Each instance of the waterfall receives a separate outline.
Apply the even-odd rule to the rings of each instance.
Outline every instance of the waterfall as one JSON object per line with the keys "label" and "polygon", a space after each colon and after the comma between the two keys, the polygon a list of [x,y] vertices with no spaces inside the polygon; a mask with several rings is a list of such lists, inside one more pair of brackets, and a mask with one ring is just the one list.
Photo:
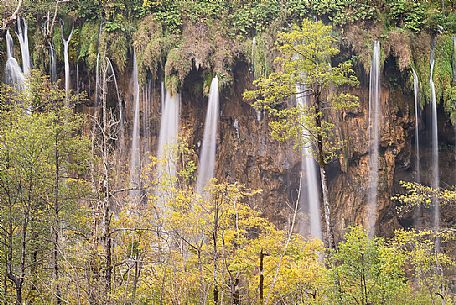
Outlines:
{"label": "waterfall", "polygon": [[14,57],[13,41],[11,36],[9,30],[7,30],[6,35],[6,46],[7,56],[5,68],[5,83],[6,83],[19,89],[23,88],[25,80],[24,76],[20,67],[17,61]]}
{"label": "waterfall", "polygon": [[204,128],[204,132],[201,152],[198,166],[197,183],[197,192],[201,194],[208,183],[214,176],[216,149],[219,115],[219,93],[218,86],[219,82],[217,76],[212,79],[209,95],[207,110]]}
{"label": "waterfall", "polygon": [[140,95],[139,88],[138,71],[136,59],[136,55],[137,54],[133,53],[133,73],[132,78],[134,89],[134,115],[133,128],[132,141],[130,163],[130,177],[131,187],[136,190],[129,192],[133,195],[139,194],[140,184],[141,167],[140,132]]}
{"label": "waterfall", "polygon": [[67,101],[69,97],[70,83],[70,77],[69,58],[69,53],[68,55],[69,47],[69,43],[71,39],[73,32],[73,28],[71,31],[67,39],[65,39],[63,25],[61,27],[61,35],[64,47],[64,60],[65,80],[65,89],[66,97]]}
{"label": "waterfall", "polygon": [[[435,61],[434,55],[435,41],[434,39],[431,46],[430,61],[430,80],[429,78],[431,93],[431,124],[432,122],[431,131],[432,163],[432,179],[431,186],[435,189],[439,187],[439,164],[438,141],[437,102],[435,85],[433,80],[433,76]],[[434,226],[437,230],[440,226],[440,210],[438,201],[433,203],[435,204],[434,211]]]}
{"label": "waterfall", "polygon": [[173,152],[176,147],[178,138],[179,116],[179,97],[176,95],[172,95],[167,91],[165,101],[165,106],[161,116],[161,123],[160,130],[158,151],[157,155],[159,160],[167,161],[167,174],[171,176],[175,176],[176,172],[176,168],[175,159],[173,156]]}
{"label": "waterfall", "polygon": [[165,104],[161,114],[161,122],[158,149],[157,157],[158,155],[159,165],[157,171],[157,177],[162,184],[158,186],[159,190],[155,193],[158,198],[158,205],[162,207],[167,195],[166,192],[161,191],[161,188],[174,184],[176,173],[177,146],[178,142],[179,114],[180,95],[172,95],[168,92],[166,92]]}
{"label": "waterfall", "polygon": [[161,88],[160,95],[161,106],[160,110],[162,114],[164,111],[165,105],[165,101],[166,91],[164,81],[161,81],[161,86],[160,90]]}
{"label": "waterfall", "polygon": [[50,73],[52,83],[57,81],[57,62],[55,49],[51,42],[50,44],[49,42],[50,61]]}
{"label": "waterfall", "polygon": [[421,178],[420,161],[420,151],[419,130],[419,111],[420,107],[419,102],[420,104],[419,97],[419,80],[415,70],[413,69],[412,68],[414,80],[414,99],[415,121],[415,179],[417,183],[420,183]]}
{"label": "waterfall", "polygon": [[144,153],[146,154],[151,152],[151,124],[150,124],[152,109],[152,78],[147,78],[147,84],[144,85],[142,90],[143,92],[142,97],[143,105],[142,110],[143,108],[143,115],[142,119],[143,119],[142,125],[144,138]]}
{"label": "waterfall", "polygon": [[24,75],[28,75],[30,71],[31,67],[31,59],[29,51],[28,36],[28,29],[27,24],[25,19],[21,17],[18,17],[17,24],[17,33],[16,33],[20,44],[22,61],[22,70]]}
{"label": "waterfall", "polygon": [[368,224],[368,231],[370,236],[375,236],[375,225],[377,218],[377,203],[378,191],[379,169],[379,152],[380,130],[379,126],[381,118],[380,95],[380,45],[379,41],[375,41],[374,46],[370,72],[369,97],[369,175],[368,198],[367,216]]}
{"label": "waterfall", "polygon": [[96,65],[95,84],[95,106],[99,106],[99,95],[100,77],[99,63],[100,57],[99,59],[100,55],[98,52],[97,56]]}
{"label": "waterfall", "polygon": [[[303,139],[302,143],[304,143],[301,153],[301,176],[300,180],[301,190],[301,195],[300,202],[301,208],[305,213],[307,217],[305,220],[305,233],[302,235],[308,235],[313,238],[322,239],[321,216],[319,188],[318,169],[316,164],[312,157],[312,149],[307,138],[306,132],[304,130],[302,135]],[[299,108],[303,110],[308,104],[308,100],[305,94],[305,85],[296,84],[296,103]],[[304,117],[302,121],[306,121]]]}

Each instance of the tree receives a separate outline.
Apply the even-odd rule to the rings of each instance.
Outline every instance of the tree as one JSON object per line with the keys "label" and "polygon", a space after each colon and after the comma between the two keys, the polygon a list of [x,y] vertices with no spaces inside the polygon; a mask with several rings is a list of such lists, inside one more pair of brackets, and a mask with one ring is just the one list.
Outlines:
{"label": "tree", "polygon": [[4,1],[1,7],[0,8],[0,13],[2,17],[2,24],[0,28],[1,32],[6,31],[6,30],[10,24],[14,22],[17,18],[22,6],[22,0],[7,0],[9,1]]}
{"label": "tree", "polygon": [[[292,140],[301,152],[303,147],[311,147],[313,157],[320,167],[322,194],[326,227],[326,238],[328,246],[333,247],[333,235],[331,222],[327,175],[325,169],[327,162],[335,157],[340,145],[334,134],[335,125],[331,120],[331,112],[346,111],[357,106],[357,98],[343,90],[348,86],[358,85],[357,78],[354,76],[350,60],[332,66],[330,60],[340,52],[335,46],[336,38],[332,36],[332,28],[320,22],[315,22],[305,19],[300,27],[294,26],[290,32],[279,33],[277,42],[280,55],[275,60],[278,66],[277,71],[259,79],[254,82],[255,89],[244,92],[244,98],[253,102],[253,107],[259,110],[266,110],[275,120],[270,123],[272,137],[280,141]],[[309,99],[307,104],[302,104],[289,105],[292,98],[296,100],[303,99]]]}
{"label": "tree", "polygon": [[[0,204],[0,223],[2,243],[4,247],[5,275],[14,287],[16,304],[24,304],[23,289],[28,286],[28,299],[32,301],[35,296],[44,295],[58,304],[62,303],[60,271],[62,266],[61,258],[66,246],[61,243],[68,235],[68,230],[72,230],[73,217],[78,216],[76,203],[87,189],[84,180],[79,176],[86,168],[88,156],[88,141],[78,133],[82,122],[81,117],[74,115],[71,109],[63,105],[64,93],[60,90],[45,77],[34,71],[28,81],[27,89],[19,92],[7,86],[2,87],[0,100],[2,107],[0,111]],[[51,293],[45,291],[39,279],[42,274],[46,274],[47,264],[52,268]],[[8,290],[4,281],[4,294],[7,299]],[[75,96],[72,100],[79,98]]]}
{"label": "tree", "polygon": [[345,241],[338,244],[338,248],[332,257],[334,266],[332,270],[332,274],[337,287],[335,289],[337,304],[358,304],[362,305],[377,304],[392,304],[407,287],[404,269],[406,256],[403,252],[393,247],[386,246],[383,238],[369,238],[367,232],[360,226],[350,228],[352,229],[345,235]]}
{"label": "tree", "polygon": [[[437,268],[443,267],[445,272],[449,272],[454,265],[454,260],[445,253],[436,253],[435,232],[421,232],[400,230],[396,231],[394,237],[388,240],[381,237],[369,238],[367,231],[360,226],[350,228],[344,237],[344,241],[338,244],[338,248],[333,250],[329,259],[330,267],[332,293],[328,293],[332,304],[351,304],[355,305],[386,304],[416,305],[421,304],[435,304],[440,299],[443,304],[452,302],[451,295],[448,291],[449,280],[441,273],[434,273]],[[449,241],[454,240],[454,236],[446,234],[441,237]]]}

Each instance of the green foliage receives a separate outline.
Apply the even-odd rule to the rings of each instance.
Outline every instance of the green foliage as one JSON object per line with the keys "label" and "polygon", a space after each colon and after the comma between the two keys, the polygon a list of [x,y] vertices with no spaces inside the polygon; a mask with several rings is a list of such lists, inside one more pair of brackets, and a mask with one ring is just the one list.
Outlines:
{"label": "green foliage", "polygon": [[406,255],[394,248],[386,246],[382,238],[369,238],[366,231],[362,227],[358,226],[350,229],[345,236],[346,241],[339,243],[337,250],[332,257],[334,267],[332,273],[336,287],[336,294],[337,304],[400,304],[396,301],[401,298],[407,287],[405,280],[405,273],[404,271]]}
{"label": "green foliage", "polygon": [[246,51],[244,52],[250,55],[250,61],[253,71],[254,79],[258,79],[260,77],[266,77],[272,72],[273,68],[273,63],[274,59],[272,50],[274,49],[275,38],[274,34],[270,33],[261,33],[256,36],[251,40],[247,41],[248,46]]}
{"label": "green foliage", "polygon": [[129,43],[125,34],[121,32],[114,32],[108,33],[107,42],[107,56],[112,59],[113,63],[118,67],[120,72],[124,71],[128,60],[127,56],[129,47],[130,47]]}
{"label": "green foliage", "polygon": [[436,87],[436,92],[438,100],[443,102],[446,111],[449,112],[454,122],[455,122],[456,114],[453,102],[456,98],[452,93],[453,73],[453,51],[454,53],[453,38],[451,35],[440,35],[436,38],[435,53],[435,58],[434,80]]}
{"label": "green foliage", "polygon": [[[9,278],[3,294],[8,303],[15,303],[9,298],[13,289],[18,287],[14,279],[27,277],[35,285],[33,289],[28,288],[27,301],[36,304],[51,303],[53,297],[48,288],[54,289],[55,282],[49,277],[46,283],[36,281],[36,278],[48,276],[48,259],[52,254],[54,234],[58,228],[60,234],[68,238],[82,212],[78,205],[78,199],[88,195],[88,183],[81,177],[87,170],[90,158],[88,140],[79,133],[82,127],[82,117],[74,114],[71,108],[65,106],[65,92],[59,89],[46,78],[33,71],[28,81],[25,91],[18,92],[7,86],[2,86],[0,97],[0,140],[2,144],[0,148],[0,220],[1,236],[5,252],[0,253],[0,259],[11,267],[1,270],[2,277]],[[77,101],[80,97],[72,97],[72,103]]]}
{"label": "green foliage", "polygon": [[[277,119],[270,123],[273,137],[281,141],[292,140],[298,150],[305,146],[311,146],[318,162],[322,163],[332,159],[339,146],[333,136],[334,124],[326,119],[323,109],[333,108],[339,110],[352,108],[357,105],[357,98],[344,92],[326,91],[331,86],[352,86],[357,84],[357,80],[353,73],[350,62],[344,62],[335,67],[329,66],[328,61],[340,51],[335,46],[336,39],[331,35],[332,28],[324,25],[320,22],[312,22],[308,20],[304,20],[301,27],[294,27],[292,31],[279,33],[278,38],[278,46],[281,56],[275,59],[278,65],[277,71],[255,81],[257,89],[245,92],[244,97],[248,100],[252,100],[255,108],[259,110],[265,109]],[[307,105],[296,105],[292,107],[286,106],[287,100],[297,95],[310,97],[311,103]]]}
{"label": "green foliage", "polygon": [[158,69],[164,67],[164,63],[167,55],[170,51],[172,47],[175,47],[178,39],[178,35],[165,35],[162,30],[161,26],[153,16],[148,16],[143,19],[133,37],[133,44],[136,54],[138,63],[141,71],[148,69],[152,74],[157,75]]}
{"label": "green foliage", "polygon": [[71,5],[75,5],[74,9],[77,13],[77,16],[82,19],[86,21],[97,22],[101,15],[101,7],[99,1],[89,0],[78,0],[77,5],[73,2],[70,2]]}
{"label": "green foliage", "polygon": [[456,205],[456,191],[453,189],[434,189],[431,187],[411,182],[401,181],[400,184],[405,190],[405,194],[398,195],[393,197],[393,199],[398,201],[405,206],[400,209],[407,209],[411,207],[420,206],[418,205],[430,206],[435,198],[438,201],[440,205]]}
{"label": "green foliage", "polygon": [[402,252],[406,259],[406,265],[410,266],[409,269],[412,274],[409,281],[415,283],[415,290],[412,295],[408,295],[408,303],[404,302],[406,304],[434,304],[443,300],[448,304],[454,304],[455,299],[450,289],[450,283],[444,274],[456,266],[454,258],[442,251],[438,245],[454,243],[455,237],[454,232],[419,231],[412,230],[410,231],[400,230],[395,232],[395,236],[390,243],[392,247],[398,251]]}
{"label": "green foliage", "polygon": [[133,32],[135,19],[140,18],[143,14],[143,8],[141,0],[103,0],[102,3],[104,18],[105,19],[104,28],[107,32],[113,32],[118,31],[130,33]]}
{"label": "green foliage", "polygon": [[[361,226],[353,227],[346,233],[344,242],[339,243],[338,248],[331,256],[330,260],[332,265],[331,274],[334,284],[334,304],[408,304],[412,305],[425,304],[434,304],[441,296],[451,303],[451,296],[448,290],[448,283],[442,275],[441,271],[448,270],[454,265],[454,261],[444,253],[435,253],[435,233],[425,231],[421,232],[400,230],[395,233],[395,237],[389,242],[382,238],[369,238],[366,232]],[[446,242],[454,240],[454,236],[446,234],[439,234],[440,238]],[[407,278],[406,270],[407,266],[411,267],[412,274],[411,278]]]}
{"label": "green foliage", "polygon": [[144,0],[143,4],[144,8],[153,12],[153,16],[163,25],[166,32],[173,34],[180,33],[181,27],[183,23],[182,17],[179,5],[179,2],[171,0],[155,1],[148,0]]}
{"label": "green foliage", "polygon": [[322,17],[326,17],[335,25],[341,26],[350,23],[355,23],[359,21],[365,21],[374,19],[377,15],[375,6],[369,1],[365,0],[361,1],[351,0],[322,0],[318,1],[310,1],[310,9],[312,13]]}
{"label": "green foliage", "polygon": [[233,29],[238,33],[242,35],[250,35],[256,32],[260,32],[266,29],[273,20],[279,16],[281,8],[280,6],[280,2],[276,0],[269,0],[263,1],[254,1],[245,3],[240,7],[236,10],[235,14],[233,14],[231,22]]}
{"label": "green foliage", "polygon": [[390,0],[387,2],[388,6],[388,17],[391,23],[392,23],[396,26],[405,28],[415,32],[419,32],[422,28],[425,22],[425,3],[408,0]]}
{"label": "green foliage", "polygon": [[93,69],[95,67],[98,51],[98,39],[99,31],[94,29],[99,29],[99,24],[90,22],[86,22],[80,30],[79,35],[79,49],[78,60],[84,60],[89,68]]}
{"label": "green foliage", "polygon": [[430,76],[430,52],[431,44],[435,44],[435,62],[433,74],[433,79],[435,84],[437,103],[442,103],[454,122],[456,113],[452,102],[454,99],[454,94],[452,88],[453,69],[452,66],[453,43],[452,36],[447,34],[448,35],[439,35],[433,38],[422,35],[418,37],[420,44],[414,46],[412,50],[414,55],[414,66],[420,81],[420,97],[421,105],[431,102],[431,94],[429,82]]}

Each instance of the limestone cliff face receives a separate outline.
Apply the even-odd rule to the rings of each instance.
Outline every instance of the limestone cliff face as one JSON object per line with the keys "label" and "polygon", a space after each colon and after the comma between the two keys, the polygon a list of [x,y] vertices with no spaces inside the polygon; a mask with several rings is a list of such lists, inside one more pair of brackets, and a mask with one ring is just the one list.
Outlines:
{"label": "limestone cliff face", "polygon": [[[291,143],[280,143],[270,138],[267,116],[258,122],[256,112],[242,100],[242,93],[252,82],[251,76],[246,65],[240,63],[235,68],[235,80],[232,88],[223,89],[221,96],[221,114],[217,155],[217,178],[233,182],[238,181],[253,189],[261,189],[262,193],[251,199],[252,204],[278,225],[283,226],[288,223],[296,199],[299,186],[300,164],[300,157],[292,148]],[[341,158],[328,165],[333,222],[338,238],[347,226],[365,222],[368,184],[368,112],[369,86],[368,81],[362,81],[360,87],[355,90],[360,99],[360,107],[356,112],[334,115],[333,118],[339,127],[337,134],[346,143]],[[404,151],[410,151],[411,138],[408,136],[415,119],[408,114],[413,107],[413,93],[399,87],[389,88],[388,75],[384,73],[381,94],[382,115],[381,126],[381,149],[379,195],[379,220],[377,224],[378,230],[383,234],[389,234],[391,230],[400,226],[390,198],[393,194],[393,189],[396,184],[395,174],[398,156],[406,160],[408,170],[410,166],[409,154],[404,157]],[[202,82],[196,75],[189,77],[183,91],[182,125],[185,133],[190,136],[191,143],[198,147],[198,142],[202,140],[203,125],[207,101],[202,95],[191,92],[192,82]]]}
{"label": "limestone cliff face", "polygon": [[[257,114],[242,98],[243,91],[251,85],[252,77],[247,65],[240,62],[234,68],[234,82],[231,87],[223,89],[220,94],[220,117],[217,153],[216,178],[232,182],[237,181],[253,189],[262,189],[261,193],[250,199],[252,205],[279,226],[285,226],[289,223],[299,186],[300,158],[290,143],[280,143],[270,138],[267,116],[257,121]],[[378,202],[377,232],[383,235],[391,235],[394,229],[413,224],[413,215],[398,215],[391,197],[400,191],[399,180],[414,181],[414,122],[413,93],[402,79],[399,84],[389,81],[401,73],[386,64],[381,75],[382,82],[380,99],[382,108]],[[358,75],[361,81],[359,86],[353,93],[359,96],[360,106],[355,112],[331,115],[338,128],[336,135],[345,142],[340,158],[327,165],[334,228],[338,240],[347,227],[356,223],[366,223],[367,192],[369,183],[368,148],[368,114],[369,84],[367,75]],[[181,92],[181,134],[198,153],[203,134],[207,100],[202,93],[202,75],[195,70],[187,77]],[[160,125],[160,82],[149,82],[142,91],[141,119],[143,151],[156,152]],[[439,137],[441,149],[440,162],[442,186],[455,183],[454,131],[448,122],[448,118],[442,111],[439,115]],[[123,155],[121,165],[128,169],[130,138],[133,126],[133,95],[129,72],[119,78],[126,115],[126,151]],[[424,109],[420,123],[422,182],[428,182],[430,170],[430,155],[429,150],[427,109]],[[454,219],[454,215],[444,211],[443,221]],[[429,223],[430,213],[424,212],[423,222]],[[150,98],[144,98],[148,91]],[[142,164],[148,160],[143,157]]]}

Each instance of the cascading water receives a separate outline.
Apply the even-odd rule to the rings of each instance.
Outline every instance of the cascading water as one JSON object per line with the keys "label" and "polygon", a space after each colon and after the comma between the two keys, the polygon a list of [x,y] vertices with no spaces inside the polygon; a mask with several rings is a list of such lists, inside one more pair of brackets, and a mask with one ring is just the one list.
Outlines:
{"label": "cascading water", "polygon": [[18,17],[17,24],[17,33],[16,33],[20,44],[22,61],[22,70],[24,75],[28,75],[30,71],[31,67],[31,59],[29,51],[28,36],[28,29],[27,24],[25,19],[21,17]]}
{"label": "cascading water", "polygon": [[166,91],[164,81],[161,81],[161,85],[160,98],[161,106],[160,110],[162,114],[163,113],[165,106],[165,101]]}
{"label": "cascading water", "polygon": [[97,57],[96,63],[95,80],[95,106],[99,106],[99,95],[100,77],[100,69],[99,67],[100,55],[98,52]]}
{"label": "cascading water", "polygon": [[[414,80],[414,99],[415,121],[415,182],[420,183],[421,179],[420,154],[419,126],[420,107],[419,92],[419,80],[415,70],[412,69]],[[422,211],[422,207],[418,206],[415,211],[415,227],[420,227],[422,223],[421,224]]]}
{"label": "cascading water", "polygon": [[71,31],[67,39],[65,39],[63,25],[61,27],[61,37],[63,42],[64,50],[64,60],[65,80],[65,87],[66,99],[68,100],[69,96],[70,84],[70,76],[69,57],[69,53],[68,55],[69,47],[69,43],[71,39],[73,32],[73,28]]}
{"label": "cascading water", "polygon": [[216,149],[219,115],[219,93],[218,86],[219,82],[217,76],[212,79],[209,93],[208,104],[204,128],[202,147],[198,168],[197,183],[197,191],[201,194],[208,183],[214,176]]}
{"label": "cascading water", "polygon": [[[179,108],[180,99],[179,95],[172,95],[168,92],[166,92],[165,104],[161,114],[161,122],[159,140],[158,151],[157,155],[160,163],[157,171],[157,175],[160,182],[161,183],[168,186],[174,183],[174,181],[176,174],[176,163],[177,153],[176,148],[178,141],[179,115]],[[168,195],[166,191],[164,192],[160,185],[156,194],[158,198],[158,203],[161,208]]]}
{"label": "cascading water", "polygon": [[49,43],[50,61],[50,73],[52,83],[57,81],[57,66],[56,53],[53,45],[51,44],[53,43]]}
{"label": "cascading water", "polygon": [[[301,164],[301,178],[300,182],[301,186],[301,195],[300,202],[301,210],[302,208],[307,216],[304,222],[305,225],[303,235],[308,235],[313,238],[322,239],[321,214],[319,190],[318,171],[317,166],[312,157],[312,148],[308,145],[304,145],[302,149]],[[305,91],[305,86],[298,84],[296,86],[296,102],[297,106],[303,109],[309,103]],[[309,143],[306,139],[307,136],[303,130],[303,143]]]}
{"label": "cascading water", "polygon": [[24,76],[20,67],[17,61],[14,57],[13,41],[11,36],[9,30],[7,30],[6,35],[6,45],[7,57],[5,69],[5,83],[6,83],[19,89],[23,88],[25,80]]}
{"label": "cascading water", "polygon": [[368,231],[370,236],[375,236],[375,225],[377,218],[377,203],[378,191],[379,169],[379,158],[380,122],[381,118],[380,99],[380,45],[379,41],[375,41],[373,51],[370,73],[369,98],[369,178],[368,201],[367,211]]}
{"label": "cascading water", "polygon": [[140,135],[140,95],[139,88],[138,71],[135,52],[133,55],[133,72],[132,79],[134,90],[134,113],[133,128],[132,141],[130,163],[130,178],[131,186],[133,190],[129,193],[132,195],[139,195],[140,184],[141,164]]}
{"label": "cascading water", "polygon": [[414,80],[414,99],[415,121],[415,181],[419,184],[421,179],[420,158],[420,151],[419,130],[419,113],[420,107],[419,102],[420,104],[419,97],[419,80],[415,70],[413,69],[412,68]]}
{"label": "cascading water", "polygon": [[[432,177],[431,186],[435,189],[439,188],[439,164],[438,141],[437,102],[435,85],[433,80],[433,76],[435,61],[435,41],[434,39],[431,46],[430,61],[430,80],[429,78],[431,93],[431,136],[432,158]],[[435,201],[434,204],[434,228],[439,230],[440,224],[440,213],[439,202]]]}
{"label": "cascading water", "polygon": [[144,154],[147,154],[151,152],[151,126],[150,121],[151,123],[152,103],[152,85],[153,83],[151,78],[147,78],[147,84],[143,85],[142,92],[143,92],[142,97],[143,106],[142,107],[143,111],[142,124],[144,139]]}

